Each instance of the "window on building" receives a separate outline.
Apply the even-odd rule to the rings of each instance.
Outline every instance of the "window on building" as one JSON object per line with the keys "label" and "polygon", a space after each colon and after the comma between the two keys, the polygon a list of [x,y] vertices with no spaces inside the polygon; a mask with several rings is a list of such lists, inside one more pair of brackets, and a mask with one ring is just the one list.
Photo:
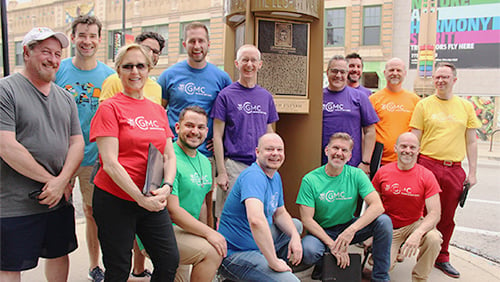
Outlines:
{"label": "window on building", "polygon": [[[180,54],[186,54],[186,51],[182,44],[182,43],[184,40],[184,29],[187,24],[192,23],[190,22],[182,22],[180,26]],[[210,21],[208,20],[202,20],[198,22],[200,22],[206,25],[209,31],[210,31]]]}
{"label": "window on building", "polygon": [[76,46],[75,44],[71,42],[70,45],[70,57],[72,57],[76,55]]}
{"label": "window on building", "polygon": [[[108,59],[114,60],[116,53],[121,46],[122,46],[121,41],[122,38],[121,29],[119,30],[113,30],[108,32]],[[133,41],[132,30],[133,29],[126,29],[125,32],[125,38],[126,43],[132,43],[127,41]]]}
{"label": "window on building", "polygon": [[326,12],[326,22],[325,20],[326,26],[325,25],[326,44],[328,46],[344,46],[345,30],[345,9],[327,9]]}
{"label": "window on building", "polygon": [[23,65],[24,61],[23,60],[23,49],[22,42],[20,41],[16,42],[15,43],[15,65],[18,66]]}
{"label": "window on building", "polygon": [[168,28],[168,24],[165,24],[161,25],[151,26],[143,27],[142,30],[143,32],[148,31],[155,32],[161,35],[165,40],[165,46],[162,51],[161,55],[167,55],[168,53],[168,34],[169,36]]}
{"label": "window on building", "polygon": [[381,25],[381,6],[367,6],[369,7],[364,7],[363,12],[363,45],[380,45]]}

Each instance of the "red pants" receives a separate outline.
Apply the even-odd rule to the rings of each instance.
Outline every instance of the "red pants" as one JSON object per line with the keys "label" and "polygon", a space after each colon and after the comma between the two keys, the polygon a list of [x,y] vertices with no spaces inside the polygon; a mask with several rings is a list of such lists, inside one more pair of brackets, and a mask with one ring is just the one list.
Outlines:
{"label": "red pants", "polygon": [[445,165],[443,161],[432,159],[426,156],[421,155],[417,162],[433,172],[441,188],[440,198],[441,206],[441,217],[440,221],[437,225],[437,229],[443,234],[443,242],[441,246],[441,250],[435,262],[449,262],[449,254],[448,249],[450,240],[454,230],[455,225],[454,218],[456,209],[458,205],[460,196],[463,190],[463,186],[466,176],[465,172],[462,168],[460,163],[447,164]]}

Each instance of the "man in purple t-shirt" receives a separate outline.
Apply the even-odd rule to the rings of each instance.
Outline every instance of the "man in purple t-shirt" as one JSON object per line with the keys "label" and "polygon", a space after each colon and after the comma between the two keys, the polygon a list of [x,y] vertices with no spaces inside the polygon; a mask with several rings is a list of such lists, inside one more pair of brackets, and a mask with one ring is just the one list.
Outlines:
{"label": "man in purple t-shirt", "polygon": [[216,204],[215,215],[219,219],[226,197],[241,171],[256,161],[255,151],[259,137],[268,132],[273,132],[272,124],[279,119],[272,96],[267,90],[257,85],[257,73],[262,66],[260,51],[254,45],[243,45],[238,50],[235,65],[239,71],[239,79],[221,91],[215,101],[211,115],[214,120],[213,127],[214,154],[217,170],[216,182],[219,187],[216,192]]}
{"label": "man in purple t-shirt", "polygon": [[361,57],[358,53],[351,53],[346,56],[348,66],[347,85],[364,93],[368,96],[372,94],[371,90],[367,89],[360,83],[363,69],[363,61]]}
{"label": "man in purple t-shirt", "polygon": [[[346,132],[351,136],[354,142],[354,147],[352,153],[352,157],[347,164],[361,168],[365,173],[370,174],[370,162],[375,143],[375,129],[374,125],[379,119],[370,102],[367,95],[353,88],[346,86],[347,82],[348,69],[347,62],[343,56],[333,56],[328,63],[327,75],[329,84],[323,91],[323,118],[322,149],[326,146],[331,135],[337,132]],[[326,157],[323,152],[322,159],[322,164],[326,164]]]}

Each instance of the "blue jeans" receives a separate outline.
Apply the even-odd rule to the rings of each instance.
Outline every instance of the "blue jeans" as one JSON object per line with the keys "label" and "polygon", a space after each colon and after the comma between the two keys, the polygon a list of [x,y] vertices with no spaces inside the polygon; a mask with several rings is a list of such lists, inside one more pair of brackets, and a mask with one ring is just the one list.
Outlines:
{"label": "blue jeans", "polygon": [[[392,241],[392,223],[390,218],[386,215],[382,214],[371,223],[356,233],[350,244],[355,244],[361,242],[373,236],[373,252],[372,254],[374,262],[372,276],[372,281],[389,281],[390,279],[388,272],[390,267],[390,253]],[[323,253],[330,250],[320,239],[312,235],[307,235],[302,239],[303,251],[303,258],[302,262],[305,264],[316,264],[321,267]],[[348,227],[358,219],[356,218],[347,223],[336,225],[324,230],[334,240]]]}
{"label": "blue jeans", "polygon": [[[236,281],[257,281],[261,282],[266,281],[274,281],[278,282],[283,281],[300,281],[292,272],[276,272],[269,267],[266,259],[259,250],[252,250],[248,251],[236,252],[223,259],[219,272],[224,278]],[[270,227],[274,243],[276,253],[279,258],[287,261],[288,244],[291,238],[276,227],[273,223]],[[298,232],[302,234],[302,224],[299,220],[294,218],[293,221]]]}

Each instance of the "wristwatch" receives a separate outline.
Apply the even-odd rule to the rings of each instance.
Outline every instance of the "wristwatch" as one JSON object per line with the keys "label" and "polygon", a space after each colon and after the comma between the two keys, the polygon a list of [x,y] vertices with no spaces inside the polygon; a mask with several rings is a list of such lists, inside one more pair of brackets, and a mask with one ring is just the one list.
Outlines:
{"label": "wristwatch", "polygon": [[370,162],[361,161],[362,164],[366,165],[370,165]]}
{"label": "wristwatch", "polygon": [[171,193],[173,189],[173,184],[169,182],[165,181],[162,186],[162,188],[166,185],[170,187],[170,192],[168,193]]}

